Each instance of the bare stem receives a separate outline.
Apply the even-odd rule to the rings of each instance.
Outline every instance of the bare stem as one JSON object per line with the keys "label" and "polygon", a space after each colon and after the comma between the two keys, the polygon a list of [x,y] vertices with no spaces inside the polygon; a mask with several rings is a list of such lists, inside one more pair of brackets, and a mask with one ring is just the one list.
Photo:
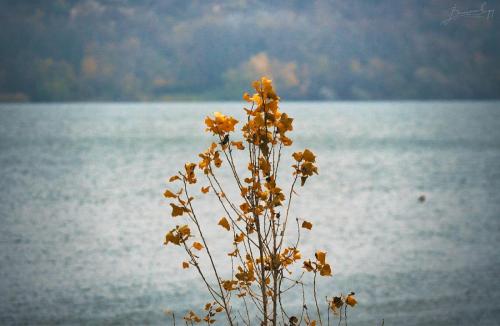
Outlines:
{"label": "bare stem", "polygon": [[320,325],[324,325],[322,323],[321,315],[317,299],[316,286],[316,281],[317,273],[315,270],[314,274],[313,283],[313,291],[315,303],[316,308]]}

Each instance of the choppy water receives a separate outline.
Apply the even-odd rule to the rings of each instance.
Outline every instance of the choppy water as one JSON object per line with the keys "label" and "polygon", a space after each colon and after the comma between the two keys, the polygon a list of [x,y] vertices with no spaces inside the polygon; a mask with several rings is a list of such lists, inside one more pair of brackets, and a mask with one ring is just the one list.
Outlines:
{"label": "choppy water", "polygon": [[[282,107],[295,117],[294,150],[309,146],[317,155],[321,175],[310,180],[293,207],[295,215],[314,221],[313,236],[305,237],[304,250],[327,249],[336,275],[321,284],[322,295],[354,290],[360,303],[350,314],[351,325],[390,325],[499,325],[500,315],[500,102],[442,102],[340,103],[285,103]],[[198,289],[201,285],[193,270],[183,271],[179,268],[182,258],[175,249],[162,247],[163,234],[172,224],[167,203],[162,197],[166,179],[185,161],[194,160],[210,141],[209,136],[202,133],[204,115],[219,110],[241,116],[241,103],[171,104],[82,104],[0,105],[0,324],[170,324],[162,312],[167,308],[181,312],[195,304],[205,303],[208,297]],[[200,203],[200,210],[210,219],[217,219],[210,202]],[[425,193],[427,200],[420,204],[416,198]]]}

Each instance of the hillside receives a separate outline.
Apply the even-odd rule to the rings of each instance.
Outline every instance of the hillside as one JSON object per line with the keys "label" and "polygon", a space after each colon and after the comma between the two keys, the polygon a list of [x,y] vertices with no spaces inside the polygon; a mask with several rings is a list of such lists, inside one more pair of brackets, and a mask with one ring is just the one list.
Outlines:
{"label": "hillside", "polygon": [[[248,82],[263,74],[271,75],[281,95],[288,100],[353,99],[370,100],[389,99],[487,99],[500,97],[500,41],[498,12],[495,17],[459,17],[446,26],[442,24],[455,3],[459,10],[479,9],[480,3],[476,1],[385,0],[317,1],[230,1],[180,1],[175,0],[153,1],[100,0],[60,1],[0,1],[0,100],[61,101],[111,101],[239,99]],[[497,9],[494,4],[487,4],[488,9]]]}

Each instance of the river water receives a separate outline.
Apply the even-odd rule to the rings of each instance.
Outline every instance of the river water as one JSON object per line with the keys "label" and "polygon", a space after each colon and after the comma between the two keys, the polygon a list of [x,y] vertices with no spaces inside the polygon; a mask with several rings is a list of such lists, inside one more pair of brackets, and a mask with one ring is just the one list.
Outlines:
{"label": "river water", "polygon": [[[349,312],[349,324],[355,325],[413,325],[498,325],[500,316],[500,102],[284,102],[281,108],[295,118],[292,150],[286,151],[283,157],[307,146],[317,154],[320,175],[309,179],[292,206],[292,217],[306,218],[314,223],[313,231],[303,236],[305,256],[317,249],[326,249],[335,275],[320,282],[320,297],[355,290],[359,304]],[[221,111],[242,118],[242,103],[206,103],[127,104],[1,104],[0,112],[0,325],[29,324],[171,324],[163,310],[170,309],[180,315],[188,309],[198,308],[209,299],[193,269],[183,270],[179,266],[184,259],[179,248],[161,246],[165,232],[179,221],[172,220],[168,203],[162,196],[168,178],[187,160],[197,161],[197,154],[208,146],[212,137],[204,133],[203,118],[214,111]],[[213,198],[195,202],[208,224],[215,224],[222,213],[216,212]],[[208,226],[207,234],[215,240],[214,251],[223,250],[225,244],[218,243],[220,228]],[[285,158],[281,178],[286,181],[291,168]],[[423,202],[417,200],[422,194],[427,199]]]}

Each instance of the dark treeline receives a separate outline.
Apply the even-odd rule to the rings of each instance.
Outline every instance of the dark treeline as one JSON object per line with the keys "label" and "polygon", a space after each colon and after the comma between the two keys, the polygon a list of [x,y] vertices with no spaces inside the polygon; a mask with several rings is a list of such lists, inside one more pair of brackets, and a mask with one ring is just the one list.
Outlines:
{"label": "dark treeline", "polygon": [[[242,0],[198,1],[172,0],[145,0],[21,1],[0,1],[0,100],[65,101],[105,100],[238,99],[250,81],[264,74],[273,78],[280,94],[287,99],[427,99],[499,98],[500,94],[500,56],[499,17],[459,17],[445,26],[440,23],[448,17],[453,4],[461,11],[479,9],[481,4],[477,1],[416,0],[398,1],[389,0],[273,1]],[[492,3],[486,9],[496,9]]]}

